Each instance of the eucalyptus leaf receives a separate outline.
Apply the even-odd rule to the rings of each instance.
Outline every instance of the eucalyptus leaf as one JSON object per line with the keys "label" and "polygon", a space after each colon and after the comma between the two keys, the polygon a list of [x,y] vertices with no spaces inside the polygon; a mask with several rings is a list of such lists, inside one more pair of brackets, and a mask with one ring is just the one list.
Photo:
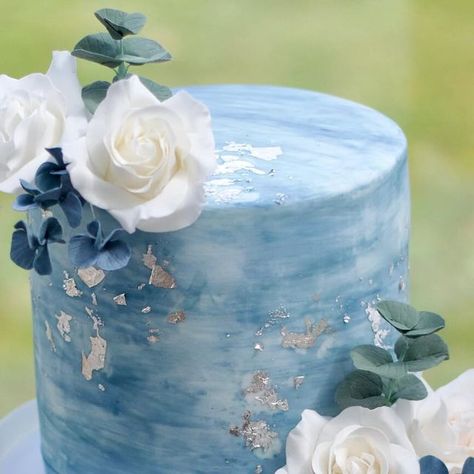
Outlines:
{"label": "eucalyptus leaf", "polygon": [[422,336],[416,338],[400,337],[395,346],[395,352],[397,356],[404,364],[407,370],[411,372],[417,372],[429,369],[438,365],[443,361],[449,359],[449,355],[448,348],[446,344],[438,334],[431,334],[430,335]]}
{"label": "eucalyptus leaf", "polygon": [[128,35],[135,35],[142,29],[146,22],[146,17],[140,13],[133,13],[129,14],[125,12],[115,9],[106,8],[96,11],[95,14],[96,18],[105,26],[112,38],[119,40]]}
{"label": "eucalyptus leaf", "polygon": [[423,335],[428,335],[438,331],[445,327],[445,322],[443,318],[439,315],[435,313],[423,311],[419,313],[420,318],[416,326],[412,329],[406,332],[405,335],[411,337],[417,337]]}
{"label": "eucalyptus leaf", "polygon": [[75,46],[71,54],[76,57],[98,63],[106,66],[112,68],[116,67],[124,61],[120,58],[121,52],[120,42],[111,38],[109,34],[105,33],[98,33],[89,35],[80,40]]}
{"label": "eucalyptus leaf", "polygon": [[350,406],[360,406],[372,409],[381,406],[390,406],[390,402],[386,398],[383,393],[383,381],[379,376],[370,372],[362,370],[355,370],[349,374],[338,386],[336,392],[336,400],[339,406],[344,409]]}
{"label": "eucalyptus leaf", "polygon": [[139,78],[143,85],[159,99],[160,101],[164,101],[172,96],[172,91],[166,86],[161,85],[149,79],[139,76]]}
{"label": "eucalyptus leaf", "polygon": [[85,86],[82,90],[82,98],[87,109],[93,114],[96,110],[98,106],[106,96],[110,83],[106,81],[97,81]]}
{"label": "eucalyptus leaf", "polygon": [[125,62],[134,65],[140,65],[159,62],[165,62],[172,59],[171,54],[158,43],[155,41],[150,39],[138,37],[131,37],[123,40],[123,55],[119,56],[121,62]]}
{"label": "eucalyptus leaf", "polygon": [[351,352],[351,357],[356,368],[374,373],[383,377],[392,378],[398,378],[405,375],[406,371],[402,364],[393,361],[392,355],[385,349],[372,345],[362,345],[354,348]]}
{"label": "eucalyptus leaf", "polygon": [[394,301],[383,301],[378,304],[376,308],[384,319],[399,331],[404,332],[412,329],[419,323],[420,316],[417,310],[408,304]]}
{"label": "eucalyptus leaf", "polygon": [[392,382],[392,392],[390,398],[392,402],[394,402],[399,399],[416,400],[420,400],[425,399],[428,393],[425,386],[421,380],[417,376],[413,374],[409,374],[397,379]]}

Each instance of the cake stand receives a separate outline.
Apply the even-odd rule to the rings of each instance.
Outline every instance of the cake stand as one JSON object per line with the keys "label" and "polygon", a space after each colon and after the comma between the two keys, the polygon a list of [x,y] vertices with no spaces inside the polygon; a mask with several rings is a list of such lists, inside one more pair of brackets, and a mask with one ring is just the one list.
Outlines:
{"label": "cake stand", "polygon": [[40,452],[40,442],[38,418],[36,401],[32,400],[18,408],[0,421],[0,474],[45,474],[42,458]]}

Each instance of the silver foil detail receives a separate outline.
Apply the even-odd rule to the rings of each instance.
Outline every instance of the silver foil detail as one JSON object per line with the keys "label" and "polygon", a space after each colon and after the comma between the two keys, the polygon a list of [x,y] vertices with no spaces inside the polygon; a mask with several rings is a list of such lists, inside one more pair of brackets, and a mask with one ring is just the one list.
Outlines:
{"label": "silver foil detail", "polygon": [[145,266],[151,270],[149,279],[148,284],[159,288],[176,288],[176,282],[174,278],[161,266],[157,262],[157,257],[153,254],[152,245],[148,245],[146,254],[143,254],[143,262]]}
{"label": "silver foil detail", "polygon": [[62,338],[67,342],[71,342],[70,332],[71,330],[70,321],[74,318],[63,311],[60,311],[60,314],[55,316],[58,321],[57,322],[57,328]]}
{"label": "silver foil detail", "polygon": [[278,433],[272,431],[267,422],[263,420],[251,421],[251,411],[246,411],[243,416],[243,422],[241,427],[233,426],[229,429],[229,433],[234,436],[242,438],[246,447],[253,451],[256,450],[261,450],[264,455],[269,454],[279,448],[280,442],[279,443]]}
{"label": "silver foil detail", "polygon": [[71,297],[78,297],[82,296],[83,292],[78,289],[75,281],[74,278],[70,277],[68,273],[65,271],[62,273],[64,274],[63,287],[64,290],[67,295]]}
{"label": "silver foil detail", "polygon": [[160,338],[159,333],[160,332],[159,329],[155,328],[151,328],[150,330],[149,328],[149,333],[147,337],[147,339],[150,344],[154,344],[158,342],[159,342]]}
{"label": "silver foil detail", "polygon": [[293,379],[293,385],[296,390],[297,390],[303,385],[305,378],[305,376],[301,375],[299,376],[295,376]]}
{"label": "silver foil detail", "polygon": [[93,293],[92,291],[91,296],[91,301],[92,305],[97,306],[98,304],[97,297],[94,291]]}
{"label": "silver foil detail", "polygon": [[123,306],[127,306],[126,296],[125,293],[120,293],[122,294],[119,294],[114,297],[113,298],[114,303],[117,305]]}
{"label": "silver foil detail", "polygon": [[281,344],[283,348],[302,349],[307,349],[315,345],[316,341],[329,327],[328,323],[324,319],[315,324],[310,320],[305,320],[305,326],[306,328],[304,333],[290,332],[284,326],[281,330],[282,339]]}
{"label": "silver foil detail", "polygon": [[46,336],[50,344],[52,352],[56,352],[56,347],[54,339],[52,333],[51,328],[47,320],[44,321],[45,325],[45,330]]}
{"label": "silver foil detail", "polygon": [[105,366],[105,359],[107,347],[107,341],[100,336],[97,330],[97,335],[93,337],[90,337],[91,349],[90,353],[86,356],[83,352],[82,355],[82,373],[84,377],[88,381],[92,379],[93,371],[97,371],[103,369]]}
{"label": "silver foil detail", "polygon": [[263,326],[258,329],[255,334],[257,336],[262,336],[265,330],[270,328],[282,322],[281,321],[290,317],[290,314],[286,308],[281,304],[278,308],[268,313],[268,318],[263,325]]}
{"label": "silver foil detail", "polygon": [[255,469],[255,474],[261,474],[263,473],[263,469],[261,465],[257,465]]}
{"label": "silver foil detail", "polygon": [[262,405],[272,410],[288,411],[288,401],[285,399],[279,399],[276,389],[272,384],[270,378],[266,372],[262,371],[257,371],[253,376],[249,385],[244,391],[246,398],[254,399]]}
{"label": "silver foil detail", "polygon": [[83,268],[78,269],[78,275],[83,282],[90,288],[92,288],[100,284],[105,278],[106,274],[102,269],[98,269],[92,266],[91,267]]}
{"label": "silver foil detail", "polygon": [[144,314],[147,314],[151,312],[152,310],[151,306],[146,306],[140,311]]}
{"label": "silver foil detail", "polygon": [[105,386],[102,384],[98,384],[98,389],[103,392],[106,390]]}
{"label": "silver foil detail", "polygon": [[184,311],[177,311],[169,314],[167,318],[168,323],[176,325],[177,324],[184,321],[186,318]]}
{"label": "silver foil detail", "polygon": [[371,324],[371,327],[374,334],[374,345],[383,348],[387,348],[387,346],[384,342],[384,339],[389,335],[389,330],[382,328],[382,318],[374,306],[368,304],[365,311],[368,319]]}
{"label": "silver foil detail", "polygon": [[263,352],[264,348],[264,344],[262,343],[258,342],[254,344],[254,350],[256,351]]}

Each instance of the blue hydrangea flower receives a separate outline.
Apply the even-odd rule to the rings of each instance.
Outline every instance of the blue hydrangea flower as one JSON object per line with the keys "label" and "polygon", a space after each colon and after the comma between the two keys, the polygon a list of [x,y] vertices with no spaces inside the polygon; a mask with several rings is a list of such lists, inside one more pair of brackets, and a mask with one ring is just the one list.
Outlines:
{"label": "blue hydrangea flower", "polygon": [[24,221],[17,222],[12,236],[11,249],[10,255],[13,262],[22,268],[29,270],[33,269],[40,275],[46,275],[51,274],[52,270],[48,249],[48,245],[52,243],[65,243],[62,237],[62,228],[59,222],[56,218],[51,217],[42,222],[39,232],[37,236]]}
{"label": "blue hydrangea flower", "polygon": [[[449,474],[449,470],[443,461],[434,456],[429,455],[421,458],[420,461],[420,474]],[[465,462],[461,474],[474,474],[474,458],[470,456]]]}
{"label": "blue hydrangea flower", "polygon": [[77,235],[71,238],[69,245],[69,254],[71,262],[78,267],[84,267],[95,266],[107,271],[117,270],[126,266],[130,260],[131,254],[130,248],[126,242],[119,239],[127,233],[123,229],[119,228],[113,230],[108,236],[104,238],[100,222],[95,220],[88,224],[87,229],[89,235]]}
{"label": "blue hydrangea flower", "polygon": [[63,154],[61,148],[52,148],[47,150],[56,162],[49,161],[42,164],[38,169],[35,175],[34,184],[21,180],[21,186],[27,194],[22,194],[17,197],[13,205],[15,210],[22,211],[37,208],[47,209],[57,204],[61,207],[71,227],[77,227],[80,223],[84,201],[73,187],[63,158]]}

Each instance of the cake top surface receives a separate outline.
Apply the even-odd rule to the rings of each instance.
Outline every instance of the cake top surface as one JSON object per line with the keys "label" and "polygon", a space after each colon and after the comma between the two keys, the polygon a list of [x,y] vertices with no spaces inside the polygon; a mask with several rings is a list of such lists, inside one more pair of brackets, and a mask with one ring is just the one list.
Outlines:
{"label": "cake top surface", "polygon": [[371,108],[337,97],[305,90],[270,86],[246,85],[213,85],[186,87],[189,92],[208,106],[211,112],[219,166],[206,184],[206,208],[279,205],[311,199],[325,199],[340,194],[349,193],[380,179],[406,157],[406,140],[402,131],[393,121]]}

